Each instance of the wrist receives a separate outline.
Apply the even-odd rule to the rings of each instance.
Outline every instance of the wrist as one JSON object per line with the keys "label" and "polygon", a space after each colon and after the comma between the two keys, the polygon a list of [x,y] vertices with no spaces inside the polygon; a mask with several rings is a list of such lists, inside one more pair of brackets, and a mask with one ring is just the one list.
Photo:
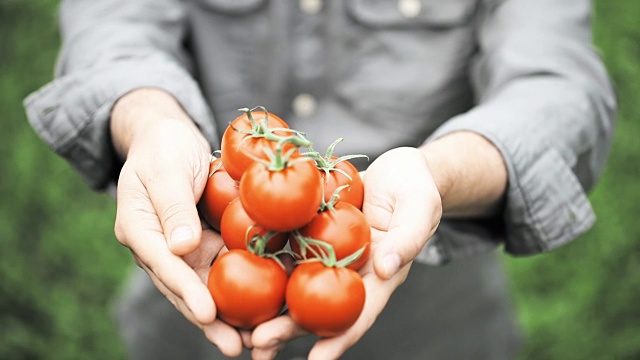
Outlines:
{"label": "wrist", "polygon": [[451,217],[483,217],[495,215],[501,209],[508,179],[506,166],[501,153],[488,139],[477,133],[469,131],[459,131],[444,136],[432,142],[423,145],[420,149],[426,157],[436,185],[441,195],[444,215]]}
{"label": "wrist", "polygon": [[454,188],[454,184],[458,176],[456,174],[458,167],[452,164],[452,159],[447,159],[447,154],[446,147],[434,142],[423,145],[420,149],[425,157],[434,182],[444,205],[452,188]]}
{"label": "wrist", "polygon": [[162,121],[181,121],[196,128],[193,122],[173,96],[163,90],[154,88],[140,88],[130,92],[118,99],[111,112],[110,125],[111,138],[116,153],[123,159],[125,159],[133,143],[145,133],[147,128]]}

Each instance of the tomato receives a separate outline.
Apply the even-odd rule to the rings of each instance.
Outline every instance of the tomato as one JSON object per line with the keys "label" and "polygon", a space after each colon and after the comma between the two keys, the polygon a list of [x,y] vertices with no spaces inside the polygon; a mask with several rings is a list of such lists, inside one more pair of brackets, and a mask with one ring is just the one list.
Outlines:
{"label": "tomato", "polygon": [[328,267],[319,262],[308,262],[298,265],[291,275],[286,291],[286,302],[288,306],[290,316],[302,328],[319,336],[326,337],[338,335],[346,330],[355,323],[363,309],[365,301],[365,288],[361,276],[355,271],[347,268],[335,267]]}
{"label": "tomato", "polygon": [[[303,236],[322,241],[332,246],[335,252],[336,260],[339,261],[365,247],[366,247],[361,256],[353,263],[347,266],[351,269],[356,270],[361,268],[368,259],[371,240],[371,232],[370,227],[363,213],[352,204],[340,201],[333,206],[333,210],[327,209],[321,212],[307,225],[298,231]],[[291,247],[295,254],[301,255],[301,250],[298,240],[291,241]],[[323,251],[317,246],[311,244],[311,247],[318,252]],[[312,256],[307,249],[307,257]]]}
{"label": "tomato", "polygon": [[[262,136],[265,129],[260,128],[260,124],[266,116],[268,128],[289,128],[288,124],[276,115],[263,111],[251,111],[252,118],[259,128],[255,128],[256,125],[252,124],[246,112],[232,121],[225,131],[222,137],[221,144],[222,159],[229,175],[235,180],[240,180],[242,175],[251,164],[258,158],[268,160],[267,156],[264,149],[269,147],[274,153],[278,142],[269,140]],[[287,143],[283,145],[283,153],[295,147],[295,145]],[[275,134],[284,137],[292,135],[291,133],[276,130]],[[252,130],[256,133],[254,137],[244,131],[252,131]]]}
{"label": "tomato", "polygon": [[207,284],[216,306],[219,318],[229,324],[242,329],[251,329],[279,314],[284,305],[287,282],[287,273],[275,260],[261,257],[244,250],[234,249],[224,254],[215,260],[210,270]]}
{"label": "tomato", "polygon": [[[246,249],[248,241],[256,235],[261,236],[265,236],[269,231],[263,227],[257,224],[251,219],[242,206],[239,198],[236,198],[228,205],[223,215],[220,228],[222,237],[225,244],[228,249]],[[288,233],[276,233],[267,241],[267,249],[273,253],[284,248],[288,239]]]}
{"label": "tomato", "polygon": [[215,230],[220,230],[222,216],[225,209],[231,201],[239,196],[239,184],[229,176],[224,167],[221,159],[216,159],[210,163],[209,177],[200,200],[198,206],[203,217]]}
{"label": "tomato", "polygon": [[[364,195],[364,185],[357,169],[352,163],[346,160],[338,162],[333,169],[330,169],[327,174],[325,171],[321,170],[324,180],[324,198],[325,202],[328,202],[338,187],[346,185],[350,186],[343,189],[337,194],[340,196],[340,201],[347,202],[352,204],[360,210],[362,207]],[[350,179],[339,171],[334,170],[338,169],[349,175],[352,178]],[[332,156],[331,161],[335,161],[339,157]]]}
{"label": "tomato", "polygon": [[299,160],[289,164],[281,170],[271,170],[262,163],[256,162],[246,171],[240,182],[240,199],[247,214],[259,224],[268,229],[283,232],[287,232],[302,227],[311,221],[318,211],[322,198],[322,178],[313,161]]}

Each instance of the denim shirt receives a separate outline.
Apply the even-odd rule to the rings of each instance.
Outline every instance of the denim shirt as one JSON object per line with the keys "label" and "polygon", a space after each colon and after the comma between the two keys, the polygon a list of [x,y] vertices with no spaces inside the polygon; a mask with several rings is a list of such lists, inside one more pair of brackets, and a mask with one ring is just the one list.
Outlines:
{"label": "denim shirt", "polygon": [[590,228],[595,218],[586,193],[594,185],[605,164],[613,132],[616,106],[615,97],[605,70],[592,44],[590,25],[591,7],[589,0],[141,0],[65,1],[60,6],[62,45],[54,80],[27,98],[25,104],[31,125],[51,148],[69,161],[95,190],[114,186],[119,166],[110,141],[109,116],[116,99],[139,87],[159,87],[173,94],[198,125],[214,149],[219,147],[219,136],[226,125],[238,115],[237,108],[263,105],[286,120],[292,127],[307,133],[320,152],[337,137],[346,137],[337,150],[339,154],[366,154],[372,160],[385,151],[398,146],[415,146],[459,130],[475,131],[490,140],[502,154],[509,174],[504,211],[496,220],[445,219],[417,260],[433,265],[503,246],[510,254],[523,255],[549,251],[571,240]]}

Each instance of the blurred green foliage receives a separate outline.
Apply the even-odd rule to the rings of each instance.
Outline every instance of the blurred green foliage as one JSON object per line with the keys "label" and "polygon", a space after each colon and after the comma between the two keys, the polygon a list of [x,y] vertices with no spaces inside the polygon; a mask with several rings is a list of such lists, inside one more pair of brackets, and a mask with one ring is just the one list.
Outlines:
{"label": "blurred green foliage", "polygon": [[13,1],[2,0],[0,4],[0,118],[3,130],[0,134],[0,294],[0,359],[112,359],[125,358],[111,315],[110,303],[131,263],[129,252],[114,240],[113,231],[115,204],[107,195],[92,193],[66,163],[51,152],[28,125],[22,105],[23,99],[52,78],[52,69],[59,43],[54,9],[58,1],[43,0]]}
{"label": "blurred green foliage", "polygon": [[[0,302],[0,359],[111,359],[126,358],[113,324],[111,304],[125,275],[132,265],[129,253],[115,241],[112,229],[116,205],[107,195],[92,193],[66,163],[46,148],[27,123],[21,101],[52,78],[52,69],[59,43],[55,14],[58,0],[0,0],[0,117],[4,130],[0,134]],[[640,24],[640,2],[624,0],[599,0],[595,2],[594,38],[613,79],[619,95],[620,111],[616,136],[609,163],[601,181],[591,196],[599,221],[593,229],[579,240],[552,253],[530,258],[504,258],[510,276],[515,303],[528,340],[521,359],[640,359],[640,222],[636,220],[639,197],[635,186],[640,178],[640,143],[633,137],[640,135]]]}
{"label": "blurred green foliage", "polygon": [[640,222],[636,218],[640,210],[640,193],[636,190],[640,176],[640,143],[637,138],[640,134],[640,21],[640,1],[599,0],[595,1],[594,40],[609,71],[616,89],[620,108],[615,138],[610,159],[600,182],[590,196],[598,220],[593,229],[580,239],[550,254],[524,259],[505,258],[519,315],[529,342],[521,359],[640,359]]}

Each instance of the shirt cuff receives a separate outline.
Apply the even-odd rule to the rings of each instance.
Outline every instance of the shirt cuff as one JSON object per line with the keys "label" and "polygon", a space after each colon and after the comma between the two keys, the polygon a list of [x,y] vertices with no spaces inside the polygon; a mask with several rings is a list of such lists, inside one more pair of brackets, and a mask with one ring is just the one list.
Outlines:
{"label": "shirt cuff", "polygon": [[[467,220],[444,220],[429,251],[433,254],[438,253],[439,257],[432,257],[434,263],[440,263],[474,253],[488,251],[498,246],[502,240],[506,252],[515,255],[528,255],[550,251],[574,239],[589,229],[595,221],[595,216],[584,189],[574,171],[570,162],[578,156],[577,152],[542,143],[540,139],[557,131],[556,136],[571,138],[571,129],[553,129],[555,125],[548,125],[556,120],[548,117],[550,111],[522,111],[517,105],[501,104],[491,104],[480,106],[465,114],[455,117],[443,125],[430,137],[429,141],[457,131],[473,131],[483,136],[493,143],[503,156],[508,172],[508,184],[504,211],[496,223]],[[526,121],[550,128],[542,135],[524,134],[527,130],[521,128],[513,121],[518,118],[518,123]],[[574,117],[580,121],[588,121],[589,116],[580,111],[570,114],[565,113],[561,115]]]}
{"label": "shirt cuff", "polygon": [[206,103],[197,84],[188,72],[173,62],[165,59],[147,59],[124,60],[76,72],[60,77],[27,97],[25,103],[28,118],[33,128],[51,149],[69,161],[82,175],[92,188],[103,190],[116,179],[117,159],[110,138],[109,122],[111,111],[115,103],[120,97],[133,90],[144,87],[153,87],[162,89],[173,95],[199,127],[208,141],[213,144],[217,138],[211,112]]}

